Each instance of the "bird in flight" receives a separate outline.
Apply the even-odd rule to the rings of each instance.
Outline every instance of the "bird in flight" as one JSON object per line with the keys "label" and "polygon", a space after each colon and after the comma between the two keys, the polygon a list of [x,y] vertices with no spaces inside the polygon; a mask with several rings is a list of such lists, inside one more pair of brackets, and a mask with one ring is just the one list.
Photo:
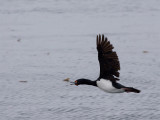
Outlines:
{"label": "bird in flight", "polygon": [[120,63],[117,54],[113,49],[114,48],[112,44],[108,41],[107,37],[104,37],[103,33],[101,37],[101,35],[97,35],[97,45],[98,57],[100,69],[100,73],[98,78],[96,79],[98,80],[90,81],[92,80],[81,78],[83,79],[79,79],[74,82],[73,83],[78,86],[79,85],[90,85],[95,86],[106,92],[111,93],[118,93],[129,92],[140,93],[140,90],[137,89],[132,87],[127,87],[117,82],[119,80],[118,76],[119,78]]}

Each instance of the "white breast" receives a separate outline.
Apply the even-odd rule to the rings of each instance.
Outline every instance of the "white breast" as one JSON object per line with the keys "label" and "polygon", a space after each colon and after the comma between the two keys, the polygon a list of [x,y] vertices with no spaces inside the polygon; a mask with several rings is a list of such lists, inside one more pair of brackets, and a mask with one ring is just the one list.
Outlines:
{"label": "white breast", "polygon": [[97,86],[101,89],[106,92],[113,93],[121,93],[125,91],[122,89],[118,89],[114,87],[113,88],[112,82],[110,80],[100,79],[101,80],[97,81]]}

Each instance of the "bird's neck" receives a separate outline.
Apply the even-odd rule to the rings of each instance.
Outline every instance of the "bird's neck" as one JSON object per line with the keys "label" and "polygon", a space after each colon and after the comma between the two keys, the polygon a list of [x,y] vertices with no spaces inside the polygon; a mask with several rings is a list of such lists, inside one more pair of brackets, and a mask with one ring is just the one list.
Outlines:
{"label": "bird's neck", "polygon": [[88,79],[81,79],[80,82],[81,80],[80,84],[90,85],[97,86],[97,85],[96,81],[92,81]]}

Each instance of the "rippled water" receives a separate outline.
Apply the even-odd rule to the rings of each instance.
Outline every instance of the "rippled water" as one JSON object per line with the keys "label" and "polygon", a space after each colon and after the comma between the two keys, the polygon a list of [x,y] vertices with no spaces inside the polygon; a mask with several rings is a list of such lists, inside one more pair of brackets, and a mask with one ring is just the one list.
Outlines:
{"label": "rippled water", "polygon": [[[159,53],[160,49],[159,45],[160,41],[160,27],[159,23],[160,19],[160,1],[156,0],[118,0],[120,1],[104,0],[100,1],[96,0],[44,0],[19,0],[15,1],[7,0],[4,1],[0,0],[0,76],[0,112],[1,120],[90,120],[159,120],[160,116],[160,86],[160,69],[160,58]],[[62,80],[69,77],[73,81],[79,78],[86,78],[94,80],[99,76],[99,68],[95,44],[96,44],[95,38],[98,33],[104,33],[109,39],[114,46],[120,59],[121,67],[121,83],[128,86],[132,86],[143,90],[140,94],[129,93],[117,94],[113,94],[105,93],[97,88],[90,86],[74,86]]]}

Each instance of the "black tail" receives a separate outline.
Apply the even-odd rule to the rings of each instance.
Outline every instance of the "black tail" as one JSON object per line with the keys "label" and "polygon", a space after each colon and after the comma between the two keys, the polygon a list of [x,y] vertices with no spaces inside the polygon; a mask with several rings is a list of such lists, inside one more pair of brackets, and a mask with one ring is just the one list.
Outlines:
{"label": "black tail", "polygon": [[136,89],[132,87],[128,87],[124,88],[125,90],[125,92],[131,92],[140,93],[140,90]]}

